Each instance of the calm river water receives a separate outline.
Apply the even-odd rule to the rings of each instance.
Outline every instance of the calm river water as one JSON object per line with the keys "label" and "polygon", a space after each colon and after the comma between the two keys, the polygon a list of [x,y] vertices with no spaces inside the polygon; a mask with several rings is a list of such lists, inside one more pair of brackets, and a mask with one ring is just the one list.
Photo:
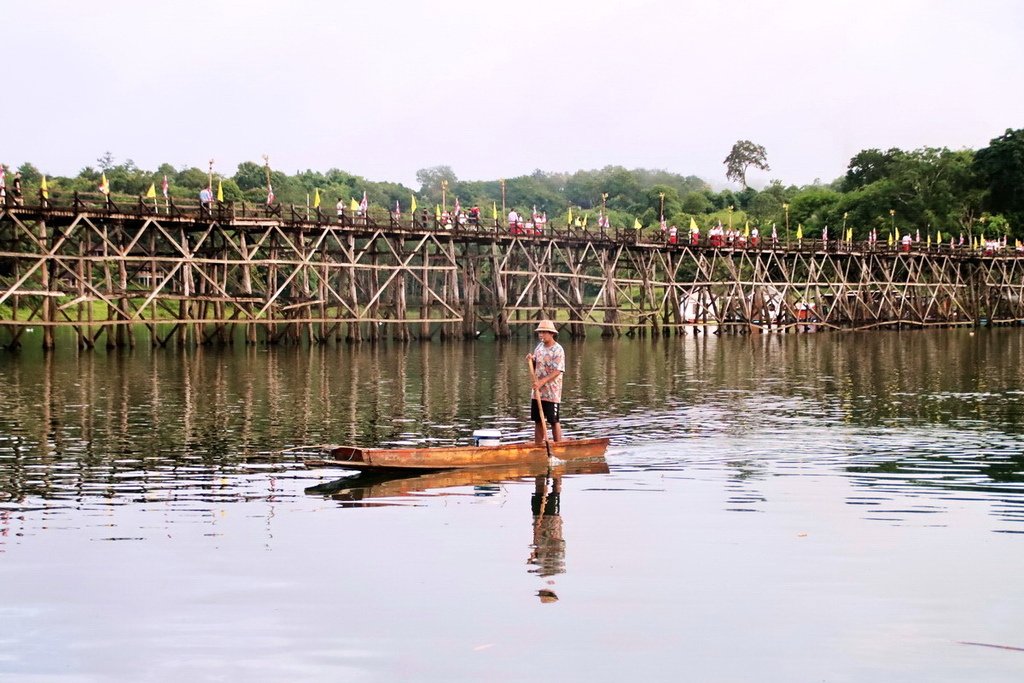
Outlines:
{"label": "calm river water", "polygon": [[472,429],[499,425],[508,437],[528,434],[527,342],[176,350],[42,355],[31,338],[22,353],[0,355],[0,680],[21,682],[166,681],[1018,681],[1024,679],[1024,370],[1024,337],[1019,330],[935,331],[565,342],[568,358],[563,412],[568,435],[611,435],[608,458],[584,471],[523,471],[487,479],[427,477],[397,481],[339,481],[345,470],[307,469],[284,448],[325,443],[440,444],[466,442]]}

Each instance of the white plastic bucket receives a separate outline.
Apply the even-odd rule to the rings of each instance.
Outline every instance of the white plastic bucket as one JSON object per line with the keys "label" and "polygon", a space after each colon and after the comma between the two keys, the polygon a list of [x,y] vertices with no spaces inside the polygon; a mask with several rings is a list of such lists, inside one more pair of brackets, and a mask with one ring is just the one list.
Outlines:
{"label": "white plastic bucket", "polygon": [[472,434],[474,441],[474,445],[479,446],[500,446],[502,434],[499,429],[477,429]]}

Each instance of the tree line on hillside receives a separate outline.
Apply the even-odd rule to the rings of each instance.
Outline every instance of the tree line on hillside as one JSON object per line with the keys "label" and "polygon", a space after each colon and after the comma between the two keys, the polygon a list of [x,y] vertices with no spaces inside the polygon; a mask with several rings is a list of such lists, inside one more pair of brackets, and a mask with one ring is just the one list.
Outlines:
{"label": "tree line on hillside", "polygon": [[[738,141],[726,161],[728,178],[740,182],[742,189],[714,190],[705,180],[661,170],[632,169],[616,166],[565,173],[537,172],[513,178],[477,181],[460,180],[450,166],[438,166],[417,171],[418,189],[400,183],[373,181],[338,169],[301,171],[291,175],[275,170],[269,171],[276,201],[304,206],[318,192],[325,207],[367,195],[370,204],[408,212],[413,193],[421,209],[444,203],[450,208],[457,197],[462,207],[479,206],[484,217],[503,206],[524,212],[543,211],[558,224],[572,207],[576,217],[606,211],[613,226],[628,227],[639,224],[657,230],[660,218],[686,229],[692,217],[700,227],[729,222],[740,225],[797,227],[809,238],[817,236],[828,226],[853,228],[856,238],[864,238],[874,228],[882,234],[893,226],[951,233],[1006,235],[1024,239],[1024,129],[1010,129],[979,150],[941,148],[864,150],[852,157],[845,175],[827,184],[785,185],[776,179],[760,190],[746,186],[746,166],[768,169],[765,149],[748,141]],[[118,164],[109,152],[73,177],[46,177],[50,193],[95,192],[104,176],[114,194],[138,196],[167,178],[172,196],[193,199],[211,181],[222,188],[224,201],[265,202],[267,194],[267,167],[253,162],[242,162],[231,176],[195,167],[177,169],[165,163],[153,171],[138,168],[130,159]],[[36,196],[43,173],[28,161],[19,167],[26,197]]]}

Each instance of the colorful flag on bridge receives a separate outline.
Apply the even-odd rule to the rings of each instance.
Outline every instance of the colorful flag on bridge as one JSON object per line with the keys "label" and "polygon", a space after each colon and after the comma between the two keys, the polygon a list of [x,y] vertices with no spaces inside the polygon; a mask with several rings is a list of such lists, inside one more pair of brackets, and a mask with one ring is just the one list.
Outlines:
{"label": "colorful flag on bridge", "polygon": [[368,207],[368,200],[366,191],[364,190],[362,199],[359,205],[359,210],[365,215],[367,211]]}
{"label": "colorful flag on bridge", "polygon": [[155,182],[151,184],[145,195],[146,198],[156,198]]}
{"label": "colorful flag on bridge", "polygon": [[105,176],[105,171],[101,175],[101,182],[98,189],[102,193],[109,196],[110,190],[109,183]]}
{"label": "colorful flag on bridge", "polygon": [[315,188],[313,204],[314,208],[318,208],[321,204],[321,197],[318,188]]}
{"label": "colorful flag on bridge", "polygon": [[223,190],[222,183],[222,179],[218,179],[218,188],[216,197],[217,201],[222,203],[224,200]]}
{"label": "colorful flag on bridge", "polygon": [[40,189],[41,195],[43,199],[48,199],[49,194],[48,191],[48,187],[47,180],[44,174],[41,179]]}
{"label": "colorful flag on bridge", "polygon": [[414,214],[417,209],[417,205],[416,198],[415,194],[411,194],[411,205],[410,211]]}
{"label": "colorful flag on bridge", "polygon": [[162,192],[165,199],[169,197],[169,185],[168,180],[166,175],[164,174],[162,184]]}

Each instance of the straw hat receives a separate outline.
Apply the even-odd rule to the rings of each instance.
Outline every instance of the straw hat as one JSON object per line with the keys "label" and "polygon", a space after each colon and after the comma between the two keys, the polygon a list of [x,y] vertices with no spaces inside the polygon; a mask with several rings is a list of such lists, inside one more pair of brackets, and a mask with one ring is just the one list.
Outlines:
{"label": "straw hat", "polygon": [[552,321],[548,320],[541,320],[535,330],[535,332],[548,332],[557,335],[557,330],[554,325]]}

